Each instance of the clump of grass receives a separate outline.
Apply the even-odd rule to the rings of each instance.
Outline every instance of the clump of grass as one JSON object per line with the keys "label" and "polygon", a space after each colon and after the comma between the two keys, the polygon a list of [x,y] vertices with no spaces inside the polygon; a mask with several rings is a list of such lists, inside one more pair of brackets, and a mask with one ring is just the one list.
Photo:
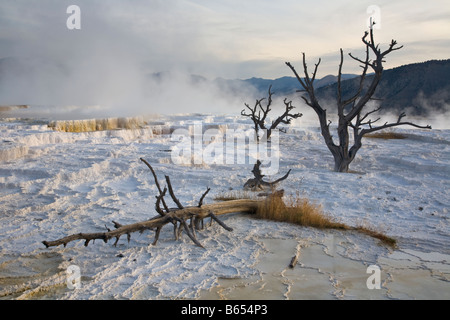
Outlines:
{"label": "clump of grass", "polygon": [[264,219],[283,222],[287,222],[299,225],[313,227],[321,229],[349,229],[349,227],[344,224],[335,221],[331,218],[326,216],[323,212],[321,206],[316,204],[305,198],[289,196],[285,202],[281,197],[273,196],[269,196],[266,200],[262,201],[258,207],[256,214],[257,217]]}
{"label": "clump of grass", "polygon": [[269,195],[264,199],[258,198],[258,194],[248,191],[238,190],[240,191],[230,190],[229,192],[225,192],[218,195],[213,199],[217,201],[229,201],[243,199],[261,199],[255,214],[257,218],[281,222],[286,222],[308,227],[312,227],[320,229],[327,229],[350,230],[357,231],[379,240],[384,244],[392,247],[396,247],[396,240],[371,227],[361,226],[353,227],[339,222],[325,214],[321,206],[313,202],[307,198],[302,197],[298,194],[284,197],[277,195]]}
{"label": "clump of grass", "polygon": [[372,228],[365,227],[361,226],[359,226],[352,229],[356,230],[362,233],[377,239],[388,246],[395,247],[397,243],[396,239],[390,237]]}
{"label": "clump of grass", "polygon": [[403,134],[397,133],[393,131],[379,131],[381,132],[377,132],[365,135],[365,137],[369,138],[380,139],[386,139],[384,140],[393,139],[403,139],[407,138],[407,136]]}
{"label": "clump of grass", "polygon": [[146,124],[144,120],[139,117],[129,117],[127,118],[114,118],[96,119],[74,120],[64,120],[52,121],[47,126],[57,131],[66,132],[72,132],[76,133],[85,132],[101,131],[105,130],[128,129],[135,129],[140,128]]}
{"label": "clump of grass", "polygon": [[280,197],[272,196],[261,202],[257,210],[256,215],[258,218],[282,222],[286,222],[294,224],[322,229],[354,230],[378,239],[383,243],[390,246],[396,246],[396,240],[387,236],[380,232],[373,229],[361,226],[356,227],[352,227],[337,221],[323,213],[322,207],[310,201],[309,199],[297,196],[291,196],[284,200]]}

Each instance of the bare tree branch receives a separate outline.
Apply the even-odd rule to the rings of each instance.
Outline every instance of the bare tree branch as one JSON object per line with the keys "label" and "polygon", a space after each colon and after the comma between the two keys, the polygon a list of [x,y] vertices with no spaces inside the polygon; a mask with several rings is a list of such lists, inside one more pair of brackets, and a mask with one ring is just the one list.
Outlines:
{"label": "bare tree branch", "polygon": [[[421,126],[423,125],[418,125],[414,123],[410,122],[402,122],[401,119],[407,115],[405,113],[401,113],[398,117],[398,118],[397,122],[393,123],[385,123],[384,125],[375,127],[370,126],[370,128],[368,129],[362,129],[360,135],[363,136],[366,134],[385,129],[392,127],[398,126],[407,125],[422,129],[431,129],[433,128],[429,125]],[[374,122],[376,121],[372,121],[372,125]],[[380,118],[376,119],[379,120],[379,119]]]}
{"label": "bare tree branch", "polygon": [[[160,195],[160,197],[163,193],[160,186],[156,175],[152,167],[145,159],[141,158],[140,159],[141,161],[145,163],[150,170],[154,178],[155,184],[156,185]],[[169,209],[163,197],[163,195],[160,200],[162,203],[166,212],[169,212]],[[157,212],[161,214],[159,215],[164,215],[164,213],[159,211]]]}
{"label": "bare tree branch", "polygon": [[[340,172],[347,172],[349,164],[352,162],[357,152],[362,146],[361,140],[364,135],[371,132],[391,127],[403,125],[409,125],[417,128],[428,129],[432,127],[418,125],[411,122],[404,122],[400,120],[405,116],[402,112],[396,123],[386,123],[381,126],[375,126],[373,125],[381,119],[379,117],[374,120],[369,117],[379,111],[380,107],[375,108],[369,112],[363,113],[363,109],[369,101],[374,100],[375,91],[381,79],[383,68],[384,58],[391,52],[401,49],[404,46],[398,46],[397,41],[392,40],[388,48],[382,52],[379,45],[375,44],[373,28],[374,22],[371,25],[370,30],[365,32],[361,40],[365,46],[365,58],[361,59],[354,56],[350,53],[350,57],[361,64],[362,71],[359,82],[359,86],[355,93],[345,100],[342,95],[342,87],[343,49],[340,50],[340,61],[338,69],[337,90],[338,120],[337,131],[339,140],[339,144],[335,144],[332,136],[330,132],[330,123],[332,122],[327,119],[326,110],[322,108],[317,100],[313,83],[315,78],[320,60],[316,65],[312,77],[309,76],[305,57],[305,53],[302,53],[303,59],[303,69],[305,76],[303,80],[292,65],[288,61],[286,64],[294,74],[307,96],[301,96],[305,103],[315,111],[318,116],[322,135],[328,148],[334,157],[335,165],[334,170]],[[354,141],[352,146],[350,145],[348,128],[353,128]],[[364,84],[368,80],[367,73],[370,67],[374,72],[368,85]],[[372,60],[370,57],[371,54],[375,56]],[[368,126],[368,128],[363,128],[363,126]]]}
{"label": "bare tree branch", "polygon": [[268,182],[263,180],[264,176],[261,172],[260,166],[262,164],[260,160],[257,160],[252,170],[252,172],[255,178],[249,179],[244,185],[244,189],[253,191],[271,189],[269,190],[275,189],[276,185],[280,183],[282,181],[288,178],[289,174],[290,174],[291,170],[290,170],[282,177],[272,182]]}
{"label": "bare tree branch", "polygon": [[209,186],[203,195],[202,195],[199,201],[198,206],[199,207],[201,207],[203,203],[203,201],[207,194],[208,194],[210,190]]}
{"label": "bare tree branch", "polygon": [[[273,121],[269,128],[266,124],[266,119],[270,111],[272,111],[271,106],[273,101],[272,97],[274,93],[271,91],[272,85],[270,85],[268,91],[268,96],[267,103],[264,108],[261,103],[265,98],[260,99],[256,101],[255,105],[252,109],[246,102],[245,105],[250,111],[250,113],[245,113],[245,109],[241,111],[241,115],[248,117],[250,117],[254,124],[255,133],[258,141],[260,140],[258,133],[260,129],[266,130],[266,134],[265,139],[270,139],[272,132],[281,123],[286,124],[290,124],[292,119],[300,118],[303,115],[300,113],[293,114],[289,113],[295,108],[292,104],[292,101],[287,102],[287,98],[284,99],[285,111]],[[258,113],[255,112],[258,108]]]}
{"label": "bare tree branch", "polygon": [[165,176],[166,181],[168,186],[169,193],[172,199],[175,203],[179,209],[183,209],[184,208],[183,206],[177,198],[174,193],[173,190],[170,180],[169,176]]}
{"label": "bare tree branch", "polygon": [[[228,231],[233,231],[216,216],[233,212],[244,212],[253,213],[257,208],[261,200],[253,200],[247,199],[230,201],[203,205],[203,201],[210,188],[208,188],[199,201],[199,206],[185,207],[181,205],[177,208],[168,210],[164,215],[158,215],[148,220],[126,225],[113,221],[114,227],[117,229],[112,230],[107,227],[105,232],[82,233],[73,234],[56,240],[41,242],[47,247],[63,245],[64,247],[70,242],[78,240],[83,240],[86,247],[92,240],[103,240],[106,244],[110,239],[115,238],[114,246],[116,246],[121,236],[126,234],[129,242],[132,233],[137,232],[141,233],[147,230],[155,231],[155,237],[152,245],[156,245],[161,231],[164,226],[169,223],[174,223],[174,236],[178,240],[183,229],[192,241],[198,246],[203,247],[196,237],[194,231],[194,226],[190,229],[186,222],[187,219],[201,221],[205,218],[210,217],[216,221]],[[159,189],[160,193],[157,197],[157,203],[154,207],[161,211],[159,203],[163,201],[167,188],[163,190]],[[154,175],[154,171],[150,164],[141,158],[142,161],[149,167]],[[166,180],[171,189],[170,179],[166,175]],[[172,190],[171,193],[173,194],[172,199],[177,199]],[[155,173],[155,182],[157,180]]]}

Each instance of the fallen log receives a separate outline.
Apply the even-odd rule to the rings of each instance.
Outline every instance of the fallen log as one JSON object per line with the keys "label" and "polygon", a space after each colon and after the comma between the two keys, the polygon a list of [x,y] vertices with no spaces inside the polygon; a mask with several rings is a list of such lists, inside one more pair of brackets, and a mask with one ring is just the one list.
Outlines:
{"label": "fallen log", "polygon": [[[70,242],[77,240],[84,240],[85,247],[92,241],[97,239],[102,240],[106,243],[111,239],[115,238],[114,246],[119,241],[120,237],[126,234],[129,242],[132,233],[137,232],[141,233],[147,230],[151,230],[155,231],[155,239],[152,245],[156,245],[161,230],[166,224],[171,223],[174,225],[174,230],[175,238],[178,239],[183,230],[196,245],[203,247],[196,238],[195,231],[203,220],[208,217],[217,222],[221,226],[228,231],[233,230],[218,218],[220,215],[237,212],[250,213],[256,212],[258,205],[262,200],[243,199],[209,204],[203,204],[203,200],[210,189],[208,188],[201,198],[197,206],[184,207],[176,197],[171,184],[169,176],[165,176],[167,186],[162,190],[160,186],[156,175],[153,169],[149,163],[141,158],[141,159],[150,169],[152,173],[159,192],[156,202],[155,210],[160,214],[148,220],[126,225],[122,225],[114,221],[113,222],[115,229],[111,230],[106,227],[106,232],[84,233],[73,234],[56,240],[41,242],[47,247],[63,245],[64,247]],[[164,198],[168,188],[172,200],[177,204],[177,208],[169,208]],[[185,222],[190,219],[192,220],[190,226]],[[162,202],[163,208],[160,205]]]}
{"label": "fallen log", "polygon": [[[151,169],[159,194],[156,198],[155,209],[158,215],[148,220],[125,225],[112,221],[115,229],[111,230],[107,227],[105,232],[77,233],[52,241],[41,241],[47,248],[61,245],[65,246],[70,242],[77,240],[84,240],[85,247],[93,240],[102,240],[106,243],[111,239],[115,239],[114,246],[116,246],[121,236],[127,235],[127,240],[130,241],[131,233],[149,230],[155,231],[153,246],[157,243],[161,229],[169,223],[173,224],[175,240],[179,239],[184,230],[189,237],[199,248],[204,246],[197,240],[195,230],[199,230],[205,218],[211,218],[211,222],[215,221],[228,232],[234,230],[220,220],[219,216],[230,213],[255,213],[258,218],[295,223],[325,229],[355,230],[374,237],[391,246],[395,246],[396,240],[380,233],[363,227],[351,227],[328,219],[313,208],[309,209],[303,203],[287,205],[282,201],[283,190],[265,194],[263,198],[257,199],[244,199],[230,200],[208,204],[203,204],[203,200],[210,190],[209,187],[201,197],[197,206],[184,207],[176,197],[169,177],[165,175],[167,186],[161,189],[153,169],[150,164],[141,158],[144,163]],[[168,191],[177,208],[169,208],[164,198]],[[290,265],[295,266],[300,250],[292,259]],[[186,223],[190,218],[190,225]],[[271,214],[267,215],[268,210]]]}
{"label": "fallen log", "polygon": [[116,244],[120,237],[125,234],[129,235],[135,232],[142,232],[146,230],[156,230],[158,233],[162,227],[170,222],[181,222],[188,233],[192,234],[189,226],[184,226],[185,221],[192,218],[199,219],[210,217],[216,221],[228,231],[234,230],[227,226],[216,217],[219,215],[236,212],[251,213],[255,212],[261,200],[256,200],[244,199],[242,200],[234,200],[204,205],[201,207],[188,207],[181,209],[174,209],[162,216],[157,216],[149,220],[126,225],[121,225],[114,230],[102,232],[90,233],[81,233],[73,234],[57,240],[51,241],[43,241],[42,243],[47,247],[62,245],[66,246],[70,242],[76,240],[85,240],[85,246],[87,246],[91,240],[97,239],[102,240],[106,243],[112,238],[116,238]]}

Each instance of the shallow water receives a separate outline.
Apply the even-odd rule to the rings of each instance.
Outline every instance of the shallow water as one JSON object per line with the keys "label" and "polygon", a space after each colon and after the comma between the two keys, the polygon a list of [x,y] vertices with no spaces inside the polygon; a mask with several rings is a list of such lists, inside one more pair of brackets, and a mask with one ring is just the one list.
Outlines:
{"label": "shallow water", "polygon": [[[202,293],[200,299],[223,299],[230,300],[261,299],[273,300],[286,299],[291,300],[318,299],[322,300],[335,299],[375,300],[396,299],[439,299],[446,300],[450,298],[450,271],[448,263],[450,255],[442,256],[441,265],[432,267],[428,265],[434,260],[417,261],[417,265],[413,267],[408,262],[421,252],[404,253],[398,250],[378,258],[376,264],[381,270],[380,276],[381,284],[380,289],[370,289],[367,284],[367,280],[374,273],[369,270],[367,262],[350,259],[339,254],[339,249],[346,240],[338,235],[328,234],[324,244],[312,243],[302,240],[278,239],[262,239],[268,252],[262,256],[255,267],[260,271],[260,275],[245,279],[219,279],[218,286]],[[296,246],[300,247],[298,263],[292,270],[288,265],[296,251]]]}

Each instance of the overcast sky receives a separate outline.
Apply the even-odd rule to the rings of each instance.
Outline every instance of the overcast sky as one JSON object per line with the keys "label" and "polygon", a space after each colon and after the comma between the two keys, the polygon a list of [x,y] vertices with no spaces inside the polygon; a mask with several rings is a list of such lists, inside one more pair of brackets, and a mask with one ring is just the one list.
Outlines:
{"label": "overcast sky", "polygon": [[[319,56],[323,58],[322,74],[335,73],[339,47],[348,52],[358,52],[362,47],[361,38],[371,13],[375,14],[380,26],[376,31],[376,40],[385,45],[393,38],[406,47],[388,57],[387,67],[435,59],[449,59],[450,45],[450,4],[448,0],[351,1],[347,0],[318,0],[312,1],[290,0],[161,0],[73,0],[69,1],[53,0],[1,0],[0,5],[0,57],[32,55],[55,59],[96,60],[105,59],[104,63],[138,63],[152,71],[178,69],[210,77],[241,78],[255,77],[274,78],[291,74],[284,61],[295,62],[299,60],[301,52],[305,52],[311,65]],[[66,21],[70,15],[65,12],[70,4],[77,4],[81,10],[81,30],[67,30]],[[349,62],[345,71],[354,71],[358,68]],[[376,9],[368,13],[369,5]]]}
{"label": "overcast sky", "polygon": [[[300,68],[301,53],[306,52],[309,65],[314,65],[318,58],[322,58],[318,78],[337,73],[339,49],[358,55],[364,48],[361,40],[371,14],[376,21],[375,40],[385,46],[394,38],[404,49],[392,53],[387,57],[386,68],[434,59],[448,59],[450,50],[450,4],[448,0],[400,0],[394,1],[318,0],[312,1],[290,0],[71,0],[0,0],[0,58],[17,57],[26,62],[24,68],[13,71],[14,79],[3,79],[0,88],[0,103],[77,104],[115,104],[128,107],[134,97],[137,105],[154,98],[147,87],[140,86],[145,74],[164,71],[203,75],[208,78],[246,79],[251,77],[274,78],[293,75],[284,62],[288,61]],[[81,10],[81,29],[69,30],[66,23],[72,14],[66,12],[69,5],[77,5]],[[182,91],[172,82],[167,95],[157,94],[167,100],[177,92],[179,96],[200,96],[187,87]],[[343,73],[359,73],[358,62],[346,60]],[[213,96],[204,96],[205,109],[209,109]]]}

